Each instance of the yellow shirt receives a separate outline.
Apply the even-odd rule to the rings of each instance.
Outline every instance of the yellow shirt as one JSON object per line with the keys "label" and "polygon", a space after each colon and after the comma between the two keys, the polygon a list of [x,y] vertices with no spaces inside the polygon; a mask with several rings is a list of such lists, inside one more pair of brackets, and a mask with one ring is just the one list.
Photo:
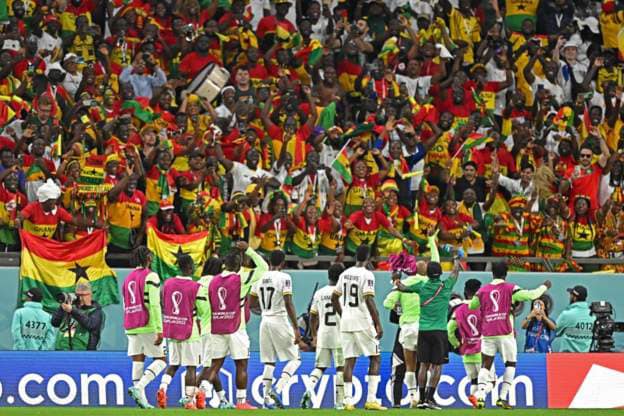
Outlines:
{"label": "yellow shirt", "polygon": [[[515,60],[516,72],[516,77],[517,87],[523,94],[526,100],[526,106],[532,106],[533,104],[534,98],[532,89],[530,84],[525,80],[523,71],[530,59],[527,50]],[[509,39],[512,45],[512,51],[516,51],[527,42],[527,38],[521,33],[515,32],[511,34]],[[536,77],[543,77],[544,75],[543,69],[540,62],[537,60],[533,68],[533,72]],[[535,37],[540,39],[540,44],[543,48],[548,45],[548,41],[546,37],[539,37]]]}
{"label": "yellow shirt", "polygon": [[457,9],[453,8],[450,14],[450,35],[452,40],[459,40],[464,41],[469,45],[464,56],[464,62],[471,65],[474,61],[474,45],[481,41],[480,33],[481,29],[478,19],[474,16],[465,16]]}
{"label": "yellow shirt", "polygon": [[621,10],[617,12],[608,14],[601,12],[599,16],[600,27],[603,38],[603,47],[618,49],[618,41],[617,36],[624,23],[624,11]]}

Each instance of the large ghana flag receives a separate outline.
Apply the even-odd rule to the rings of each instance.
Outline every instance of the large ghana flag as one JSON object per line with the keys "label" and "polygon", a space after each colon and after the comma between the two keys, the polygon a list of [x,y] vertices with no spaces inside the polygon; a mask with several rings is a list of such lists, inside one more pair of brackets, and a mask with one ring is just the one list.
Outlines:
{"label": "large ghana flag", "polygon": [[33,235],[24,230],[20,230],[22,245],[20,273],[20,294],[34,287],[39,287],[43,292],[44,296],[43,305],[46,310],[53,311],[58,307],[57,296],[62,292],[73,292],[78,281],[82,279],[90,281],[93,292],[93,298],[101,305],[118,304],[120,300],[116,276],[112,269],[106,264],[105,257],[107,249],[107,236],[105,230],[96,230],[91,234],[79,239],[69,242],[60,242],[46,238]]}
{"label": "large ghana flag", "polygon": [[195,269],[194,276],[200,277],[206,258],[206,247],[208,236],[207,231],[190,234],[180,235],[163,233],[148,224],[147,235],[147,245],[154,255],[152,266],[152,270],[158,274],[162,280],[175,276],[180,274],[178,263],[178,257],[182,254],[189,254],[192,258],[195,265]]}

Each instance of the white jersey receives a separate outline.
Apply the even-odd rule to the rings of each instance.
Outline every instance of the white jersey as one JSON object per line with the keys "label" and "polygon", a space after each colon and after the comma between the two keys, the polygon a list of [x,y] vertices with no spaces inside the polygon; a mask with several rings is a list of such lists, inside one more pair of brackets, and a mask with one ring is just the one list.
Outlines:
{"label": "white jersey", "polygon": [[363,267],[354,267],[349,268],[340,275],[337,286],[335,287],[334,292],[340,295],[340,303],[342,307],[342,312],[340,328],[341,332],[347,332],[366,331],[373,327],[372,319],[365,303],[365,296],[374,295],[375,291],[375,278],[372,272]]}
{"label": "white jersey", "polygon": [[285,309],[284,295],[292,295],[292,290],[291,275],[279,271],[267,271],[259,281],[254,284],[251,291],[252,296],[258,297],[263,317],[272,316],[276,316],[287,317],[286,307]]}
{"label": "white jersey", "polygon": [[340,319],[333,306],[331,301],[332,295],[336,286],[325,286],[315,292],[310,310],[310,312],[318,316],[319,325],[317,333],[317,348],[322,348],[335,349],[340,347],[339,337]]}

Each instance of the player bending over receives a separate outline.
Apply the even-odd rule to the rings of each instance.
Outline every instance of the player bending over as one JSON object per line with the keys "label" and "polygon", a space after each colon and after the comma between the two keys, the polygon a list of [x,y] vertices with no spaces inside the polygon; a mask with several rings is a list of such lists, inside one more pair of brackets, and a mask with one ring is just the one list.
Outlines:
{"label": "player bending over", "polygon": [[512,308],[513,303],[537,299],[551,287],[551,282],[547,279],[544,284],[533,290],[525,290],[511,283],[506,282],[508,267],[504,261],[492,264],[493,281],[480,288],[469,304],[471,310],[480,309],[482,321],[482,366],[478,374],[477,409],[485,408],[486,389],[490,378],[490,370],[497,352],[501,354],[505,367],[499,398],[495,405],[504,409],[512,409],[508,401],[508,393],[514,379],[517,359],[517,349],[516,340],[514,336]]}
{"label": "player bending over", "polygon": [[387,410],[377,400],[377,391],[380,381],[380,354],[379,341],[382,337],[383,332],[374,300],[375,288],[375,275],[366,268],[370,254],[370,246],[362,245],[356,249],[356,265],[348,269],[341,274],[332,296],[332,303],[337,313],[341,316],[340,329],[340,339],[345,360],[344,377],[344,387],[345,393],[344,410],[354,410],[355,408],[352,398],[352,379],[353,371],[357,358],[362,355],[369,357],[368,392],[365,409],[370,410]]}
{"label": "player bending over", "polygon": [[[477,405],[477,400],[475,394],[478,387],[478,376],[482,361],[481,352],[481,328],[482,322],[481,315],[479,310],[469,310],[468,305],[481,286],[481,282],[475,279],[470,279],[465,283],[464,292],[465,300],[457,299],[458,303],[452,310],[451,318],[447,326],[447,330],[449,342],[454,348],[459,348],[458,352],[462,357],[463,364],[467,375],[471,381],[469,401],[475,408]],[[490,383],[488,383],[488,390],[492,388],[496,381],[495,369],[493,364],[490,373]]]}
{"label": "player bending over", "polygon": [[312,407],[312,391],[322,376],[325,370],[330,367],[333,356],[336,373],[334,386],[335,408],[341,410],[344,406],[344,360],[340,340],[340,320],[332,304],[332,296],[340,275],[344,270],[344,266],[339,263],[330,266],[328,270],[328,285],[315,292],[310,310],[310,322],[312,337],[312,345],[316,347],[315,368],[310,375],[310,387],[304,394],[300,406],[305,409]]}
{"label": "player bending over", "polygon": [[[251,309],[262,314],[259,333],[260,353],[261,361],[264,365],[263,377],[264,395],[264,409],[283,408],[280,396],[284,388],[300,366],[299,345],[301,339],[297,322],[296,312],[292,299],[292,280],[290,275],[281,271],[285,262],[285,253],[280,250],[274,250],[270,256],[270,269],[251,289]],[[276,361],[288,361],[284,368],[274,389],[272,387]]]}

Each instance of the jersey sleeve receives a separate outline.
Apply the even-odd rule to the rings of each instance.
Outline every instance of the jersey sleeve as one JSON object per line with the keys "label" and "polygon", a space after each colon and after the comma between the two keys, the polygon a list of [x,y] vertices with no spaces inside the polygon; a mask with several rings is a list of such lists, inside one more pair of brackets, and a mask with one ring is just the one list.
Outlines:
{"label": "jersey sleeve", "polygon": [[281,286],[282,294],[283,296],[290,295],[292,295],[292,281],[290,275],[285,275],[282,281],[282,288]]}
{"label": "jersey sleeve", "polygon": [[544,294],[547,290],[547,286],[541,285],[533,290],[522,289],[518,288],[518,290],[514,290],[512,297],[512,302],[519,302],[533,300],[538,298]]}
{"label": "jersey sleeve", "polygon": [[476,296],[473,296],[469,304],[469,309],[474,310],[479,309],[480,307],[480,301],[479,297],[475,295]]}
{"label": "jersey sleeve", "polygon": [[161,309],[160,286],[160,280],[157,274],[152,272],[147,275],[145,284],[146,288],[149,305],[149,311],[150,317],[153,317],[156,329],[159,333],[162,332],[162,316]]}
{"label": "jersey sleeve", "polygon": [[205,287],[200,285],[197,295],[195,304],[197,312],[197,316],[202,323],[209,321],[211,318],[211,308],[209,299],[208,294],[208,289]]}
{"label": "jersey sleeve", "polygon": [[342,295],[342,291],[341,289],[343,286],[343,279],[342,274],[339,278],[337,283],[334,289],[333,294]]}
{"label": "jersey sleeve", "polygon": [[453,316],[449,321],[447,325],[447,332],[449,343],[455,348],[457,348],[460,344],[460,343],[456,336],[456,331],[458,327],[454,314]]}
{"label": "jersey sleeve", "polygon": [[251,271],[249,277],[242,283],[241,288],[241,293],[243,294],[247,293],[252,286],[262,278],[266,271],[268,271],[268,265],[261,255],[256,252],[256,251],[249,247],[246,251],[245,254],[249,256],[252,260],[255,266],[255,269]]}
{"label": "jersey sleeve", "polygon": [[375,294],[375,279],[373,274],[369,272],[364,276],[363,289],[362,287],[363,295],[366,296],[374,296]]}
{"label": "jersey sleeve", "polygon": [[318,316],[319,308],[319,304],[318,306],[319,300],[319,292],[317,291],[314,295],[310,309],[310,313],[313,314],[317,314]]}
{"label": "jersey sleeve", "polygon": [[258,297],[258,293],[259,289],[258,287],[258,283],[257,282],[251,286],[250,294],[251,296]]}
{"label": "jersey sleeve", "polygon": [[400,292],[396,290],[392,290],[386,297],[383,302],[384,309],[385,308],[390,310],[394,309],[400,298]]}

